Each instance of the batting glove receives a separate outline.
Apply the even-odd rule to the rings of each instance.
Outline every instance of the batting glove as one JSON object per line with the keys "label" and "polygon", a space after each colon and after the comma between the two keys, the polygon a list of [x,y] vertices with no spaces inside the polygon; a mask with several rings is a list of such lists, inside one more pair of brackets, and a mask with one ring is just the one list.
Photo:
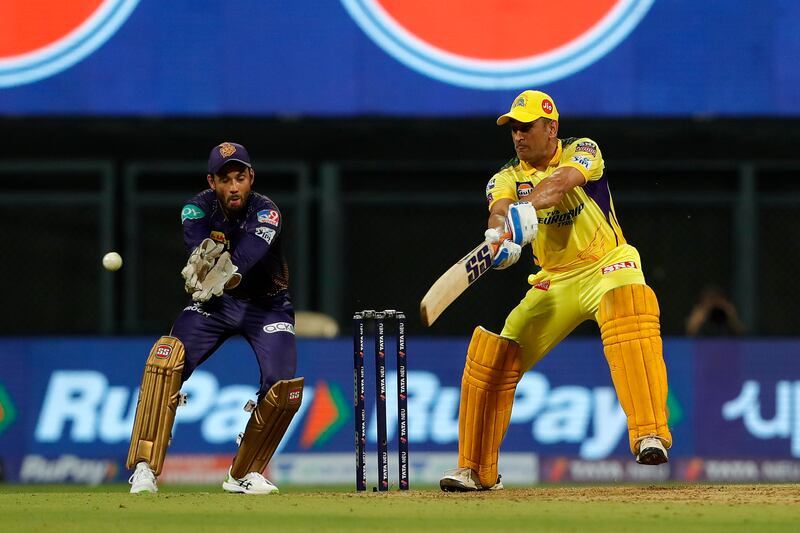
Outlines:
{"label": "batting glove", "polygon": [[[519,260],[521,253],[522,247],[510,240],[505,239],[498,247],[492,262],[492,268],[499,270],[505,269],[514,264]],[[498,243],[502,236],[501,232],[497,229],[492,228],[485,230],[485,237],[486,241],[492,244]]]}
{"label": "batting glove", "polygon": [[520,259],[522,247],[510,240],[506,240],[499,246],[492,263],[492,268],[499,270],[503,270],[516,263]]}
{"label": "batting glove", "polygon": [[527,245],[533,241],[538,231],[538,218],[534,206],[528,202],[516,202],[509,206],[506,217],[506,230],[511,233],[513,242],[521,246]]}

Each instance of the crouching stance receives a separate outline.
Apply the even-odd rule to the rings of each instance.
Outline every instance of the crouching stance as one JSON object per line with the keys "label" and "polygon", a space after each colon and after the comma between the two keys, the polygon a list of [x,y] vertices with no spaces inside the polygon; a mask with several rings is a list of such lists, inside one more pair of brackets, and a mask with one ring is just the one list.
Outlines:
{"label": "crouching stance", "polygon": [[296,348],[294,332],[294,313],[288,290],[288,270],[282,250],[282,216],[276,205],[267,197],[251,191],[255,173],[245,147],[227,142],[215,147],[210,153],[207,180],[210,188],[191,199],[182,209],[181,216],[188,261],[181,272],[190,301],[173,325],[170,335],[162,337],[156,342],[148,357],[140,390],[127,463],[134,472],[130,479],[132,493],[157,492],[157,477],[162,472],[178,406],[184,401],[179,389],[198,366],[205,361],[230,337],[240,334],[253,349],[261,373],[256,403],[248,402],[250,418],[239,440],[240,446],[222,486],[226,491],[248,494],[269,494],[279,489],[262,475],[302,402],[303,377],[296,377]]}
{"label": "crouching stance", "polygon": [[[177,407],[185,401],[179,390],[181,385],[181,375],[185,355],[182,342],[178,338],[163,336],[154,346],[147,360],[138,403],[126,466],[136,470],[131,478],[131,492],[157,492],[156,477],[161,474],[167,449],[170,442]],[[229,492],[252,494],[265,494],[278,491],[277,487],[262,475],[287,429],[294,415],[301,405],[304,380],[300,378],[277,381],[256,405],[245,407],[252,412],[244,433],[240,435],[238,451],[222,487]]]}
{"label": "crouching stance", "polygon": [[459,468],[446,473],[439,483],[444,491],[496,490],[503,487],[497,469],[498,452],[509,423],[515,388],[523,373],[528,371],[581,323],[591,319],[599,324],[606,358],[618,399],[627,417],[630,450],[638,463],[654,465],[667,462],[672,440],[666,412],[667,374],[662,352],[658,302],[652,289],[646,284],[638,251],[625,240],[614,208],[599,146],[590,138],[558,139],[559,115],[551,96],[531,90],[522,92],[513,102],[510,111],[497,119],[497,125],[509,124],[517,155],[488,181],[486,192],[490,213],[485,238],[498,247],[491,266],[499,271],[517,263],[523,247],[531,244],[538,272],[527,277],[531,288],[507,317],[500,335],[476,328],[469,347],[462,385],[459,419]]}

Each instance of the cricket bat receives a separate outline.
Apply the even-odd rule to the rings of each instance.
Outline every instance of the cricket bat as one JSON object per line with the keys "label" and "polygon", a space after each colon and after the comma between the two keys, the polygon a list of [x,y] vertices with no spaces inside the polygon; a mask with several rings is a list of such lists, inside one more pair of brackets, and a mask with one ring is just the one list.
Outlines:
{"label": "cricket bat", "polygon": [[431,326],[450,304],[458,298],[464,291],[490,268],[497,249],[503,241],[511,237],[511,233],[505,233],[497,243],[482,242],[446,271],[431,287],[420,302],[420,313],[422,324],[426,327]]}

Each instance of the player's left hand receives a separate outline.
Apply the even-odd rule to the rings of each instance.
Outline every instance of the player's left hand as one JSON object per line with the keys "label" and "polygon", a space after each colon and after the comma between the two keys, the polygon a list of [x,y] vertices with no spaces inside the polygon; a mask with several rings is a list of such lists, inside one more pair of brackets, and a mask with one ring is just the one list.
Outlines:
{"label": "player's left hand", "polygon": [[225,251],[217,260],[213,267],[200,283],[200,288],[192,294],[193,301],[206,302],[213,296],[221,296],[225,289],[233,289],[240,283],[242,276],[237,272],[238,268],[232,263],[230,253]]}
{"label": "player's left hand", "polygon": [[529,202],[516,202],[509,206],[506,217],[506,230],[512,234],[512,239],[517,245],[524,246],[533,241],[538,231],[538,219],[535,207]]}
{"label": "player's left hand", "polygon": [[196,291],[201,289],[201,283],[215,264],[215,259],[219,257],[224,249],[224,245],[216,242],[210,238],[206,238],[192,251],[185,267],[182,269],[181,274],[185,281],[185,289],[187,293],[192,294]]}

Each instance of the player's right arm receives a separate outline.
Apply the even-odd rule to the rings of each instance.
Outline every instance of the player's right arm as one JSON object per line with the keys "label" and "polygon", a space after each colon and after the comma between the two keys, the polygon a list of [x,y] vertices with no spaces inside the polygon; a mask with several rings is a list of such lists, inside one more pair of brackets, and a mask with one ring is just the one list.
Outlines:
{"label": "player's right arm", "polygon": [[587,180],[586,175],[581,172],[573,166],[560,166],[553,174],[542,180],[538,186],[532,191],[529,200],[537,209],[547,209],[553,207],[562,201],[565,195],[574,188],[584,185]]}
{"label": "player's right arm", "polygon": [[490,209],[490,213],[487,225],[488,228],[494,228],[500,230],[504,230],[505,226],[508,209],[515,201],[514,199],[502,198],[494,202]]}

